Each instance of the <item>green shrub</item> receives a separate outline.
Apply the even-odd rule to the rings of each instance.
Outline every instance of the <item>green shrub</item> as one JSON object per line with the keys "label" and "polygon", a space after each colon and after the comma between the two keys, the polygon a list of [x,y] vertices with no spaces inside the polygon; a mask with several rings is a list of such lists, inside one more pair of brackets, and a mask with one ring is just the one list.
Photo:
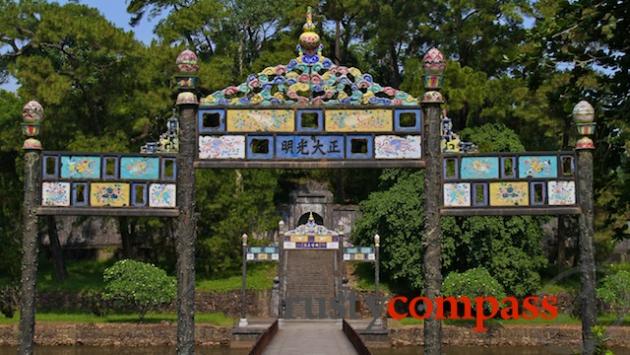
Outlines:
{"label": "green shrub", "polygon": [[476,268],[470,269],[462,273],[452,272],[448,274],[442,285],[442,295],[458,297],[465,296],[472,300],[476,297],[489,296],[493,296],[500,300],[506,297],[505,291],[502,285],[484,268]]}
{"label": "green shrub", "polygon": [[602,326],[593,326],[592,328],[593,334],[595,338],[595,355],[614,355],[614,353],[607,347],[607,343],[609,339],[606,333],[606,328]]}
{"label": "green shrub", "polygon": [[621,319],[630,312],[630,272],[628,271],[622,270],[602,278],[601,287],[597,289],[597,295],[601,300],[610,305],[617,316]]}
{"label": "green shrub", "polygon": [[148,311],[161,305],[170,303],[175,299],[176,293],[176,283],[175,278],[168,276],[165,271],[153,265],[132,260],[121,260],[105,270],[104,275],[105,287],[104,298],[134,309],[139,314],[140,320],[143,320],[145,315]]}

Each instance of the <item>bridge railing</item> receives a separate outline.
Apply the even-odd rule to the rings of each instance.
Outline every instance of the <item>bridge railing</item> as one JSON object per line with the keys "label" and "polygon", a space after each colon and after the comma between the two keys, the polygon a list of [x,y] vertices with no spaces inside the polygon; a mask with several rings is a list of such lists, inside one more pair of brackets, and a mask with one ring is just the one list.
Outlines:
{"label": "bridge railing", "polygon": [[370,351],[365,344],[358,334],[345,319],[342,322],[342,328],[344,333],[353,346],[359,355],[371,355]]}
{"label": "bridge railing", "polygon": [[276,320],[258,339],[252,349],[249,353],[249,355],[261,355],[267,347],[277,333],[278,331],[278,320]]}

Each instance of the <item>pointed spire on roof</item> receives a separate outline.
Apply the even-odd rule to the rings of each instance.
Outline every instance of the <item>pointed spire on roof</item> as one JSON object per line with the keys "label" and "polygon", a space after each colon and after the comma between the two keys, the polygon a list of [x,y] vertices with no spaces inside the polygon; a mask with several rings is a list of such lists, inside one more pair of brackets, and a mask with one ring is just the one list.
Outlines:
{"label": "pointed spire on roof", "polygon": [[303,27],[303,32],[299,38],[299,46],[300,52],[309,55],[313,55],[320,51],[320,37],[315,31],[316,27],[313,22],[312,15],[312,9],[309,5],[308,9],[307,7],[306,22]]}

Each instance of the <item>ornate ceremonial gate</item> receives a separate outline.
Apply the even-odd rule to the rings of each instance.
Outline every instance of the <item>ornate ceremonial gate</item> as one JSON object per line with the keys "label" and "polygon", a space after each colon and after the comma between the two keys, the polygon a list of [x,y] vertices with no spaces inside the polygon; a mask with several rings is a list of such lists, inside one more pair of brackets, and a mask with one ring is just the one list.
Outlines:
{"label": "ornate ceremonial gate", "polygon": [[[574,152],[523,153],[516,154],[468,153],[474,147],[458,140],[450,131],[449,122],[442,112],[443,97],[439,91],[442,86],[446,60],[437,49],[430,50],[424,58],[424,95],[420,101],[402,91],[375,83],[371,76],[356,69],[336,65],[321,54],[322,47],[309,11],[298,48],[299,56],[288,64],[269,67],[239,85],[226,88],[199,100],[196,94],[199,83],[197,56],[187,49],[176,59],[179,70],[177,77],[179,122],[169,122],[169,131],[156,143],[145,146],[143,154],[111,154],[43,151],[37,138],[44,109],[34,101],[24,107],[25,161],[25,186],[20,336],[21,354],[33,354],[33,341],[38,215],[151,216],[176,218],[175,231],[177,255],[178,301],[177,349],[179,354],[194,354],[194,258],[195,228],[194,197],[195,189],[194,168],[425,168],[425,234],[421,241],[425,246],[424,267],[425,295],[430,298],[439,295],[442,278],[440,268],[441,243],[440,216],[580,214],[580,265],[582,276],[583,345],[585,353],[592,353],[594,344],[591,331],[595,318],[592,204],[592,142],[587,136],[594,133],[593,108],[585,101],[577,105],[574,112],[581,138]],[[439,354],[441,347],[441,322],[427,319],[424,324],[425,354]]]}

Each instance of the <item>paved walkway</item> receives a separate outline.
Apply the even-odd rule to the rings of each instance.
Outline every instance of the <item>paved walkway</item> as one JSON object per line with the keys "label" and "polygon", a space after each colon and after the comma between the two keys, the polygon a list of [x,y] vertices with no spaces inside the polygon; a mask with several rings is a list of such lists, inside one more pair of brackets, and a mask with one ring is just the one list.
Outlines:
{"label": "paved walkway", "polygon": [[285,355],[353,355],[357,354],[354,348],[343,332],[342,329],[341,320],[293,321],[284,320],[279,323],[279,328],[278,332],[265,351],[264,354]]}

